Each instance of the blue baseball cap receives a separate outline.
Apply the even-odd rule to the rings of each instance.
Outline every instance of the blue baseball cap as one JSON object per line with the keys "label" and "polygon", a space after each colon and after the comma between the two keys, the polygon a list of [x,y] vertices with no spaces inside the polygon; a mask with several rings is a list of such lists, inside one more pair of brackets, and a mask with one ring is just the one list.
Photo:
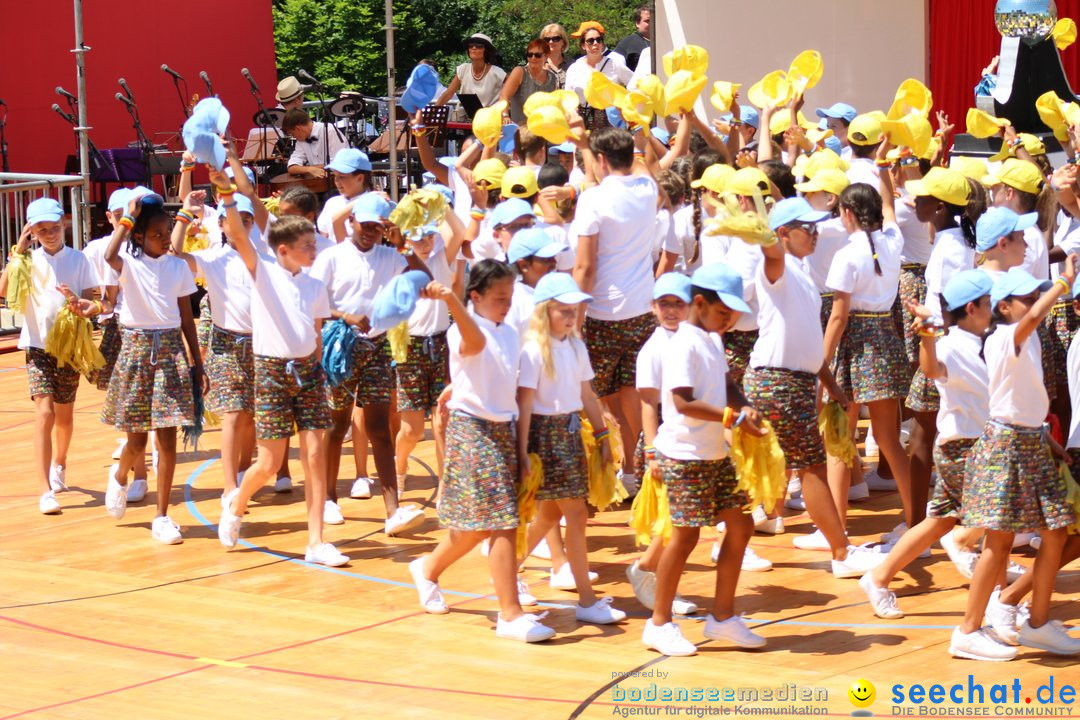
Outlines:
{"label": "blue baseball cap", "polygon": [[670,142],[670,134],[666,129],[659,127],[650,127],[650,132],[654,138],[656,138],[659,142],[665,146],[668,146]]}
{"label": "blue baseball cap", "polygon": [[717,262],[701,267],[695,271],[691,278],[693,286],[714,291],[725,305],[733,310],[741,312],[752,311],[743,298],[743,281],[741,275],[731,267],[721,262]]}
{"label": "blue baseball cap", "polygon": [[111,212],[118,210],[126,210],[130,197],[130,192],[128,188],[119,188],[111,193],[107,205],[107,210]]}
{"label": "blue baseball cap", "polygon": [[502,127],[498,147],[498,151],[509,155],[514,153],[516,148],[516,134],[518,129],[518,125],[512,123],[508,123]]}
{"label": "blue baseball cap", "polygon": [[992,292],[994,282],[983,270],[969,269],[957,273],[949,280],[942,292],[947,310],[954,311]]}
{"label": "blue baseball cap", "polygon": [[139,197],[142,205],[155,205],[162,206],[164,203],[164,198],[147,187],[141,185],[131,189],[128,199],[129,201],[135,197]]}
{"label": "blue baseball cap", "polygon": [[687,303],[691,303],[691,291],[692,283],[690,278],[682,273],[674,272],[666,272],[655,280],[652,298],[656,300],[666,295],[671,295],[677,297]]}
{"label": "blue baseball cap", "polygon": [[33,201],[26,207],[26,219],[28,224],[32,225],[41,222],[57,222],[63,217],[63,210],[60,204],[54,198],[44,197]]}
{"label": "blue baseball cap", "polygon": [[1002,238],[1015,231],[1021,231],[1034,226],[1039,215],[1035,212],[1020,215],[1005,207],[991,207],[979,218],[976,224],[976,251],[985,252],[993,247]]}
{"label": "blue baseball cap", "polygon": [[507,259],[511,263],[530,257],[553,258],[565,249],[564,244],[554,241],[546,231],[540,228],[526,228],[514,234],[507,250]]}
{"label": "blue baseball cap", "polygon": [[343,173],[354,173],[359,171],[372,172],[372,165],[367,155],[358,149],[352,148],[342,148],[334,156],[332,162],[326,165],[325,169]]}
{"label": "blue baseball cap", "polygon": [[523,199],[519,198],[510,198],[496,205],[490,216],[490,225],[494,228],[511,223],[518,218],[527,215],[532,216],[534,213],[531,205]]}
{"label": "blue baseball cap", "polygon": [[581,291],[579,286],[570,274],[561,272],[550,272],[542,277],[536,284],[533,296],[534,301],[538,303],[549,300],[555,300],[562,303],[571,304],[591,301],[593,297]]}
{"label": "blue baseball cap", "polygon": [[832,135],[824,139],[824,142],[826,148],[831,150],[838,155],[841,155],[843,148],[842,144],[838,138]]}
{"label": "blue baseball cap", "polygon": [[846,103],[838,102],[827,108],[818,108],[815,113],[820,119],[829,118],[842,119],[849,123],[856,117],[858,113],[854,107]]}
{"label": "blue baseball cap", "polygon": [[[245,174],[252,185],[256,185],[256,181],[254,173],[251,169],[245,166],[243,169]],[[235,178],[235,174],[233,169],[230,165],[225,168],[225,174],[230,178]]]}
{"label": "blue baseball cap", "polygon": [[372,303],[371,322],[371,329],[376,332],[389,330],[408,320],[415,309],[420,293],[431,281],[431,277],[419,270],[409,270],[391,279],[376,295]]}
{"label": "blue baseball cap", "polygon": [[[236,212],[243,213],[247,213],[253,215],[253,205],[251,200],[246,196],[236,193],[233,197],[237,205]],[[224,203],[218,206],[217,215],[220,219],[226,217],[227,210]]]}
{"label": "blue baseball cap", "polygon": [[769,227],[774,231],[781,227],[794,222],[819,223],[829,218],[831,213],[824,211],[817,211],[803,197],[796,197],[782,200],[774,206],[769,215]]}
{"label": "blue baseball cap", "polygon": [[558,154],[562,153],[569,154],[574,154],[576,150],[576,146],[572,141],[568,141],[561,144],[548,147],[548,154]]}
{"label": "blue baseball cap", "polygon": [[380,194],[373,192],[363,193],[353,206],[353,219],[359,223],[371,222],[376,223],[381,223],[388,218],[393,208],[391,204]]}
{"label": "blue baseball cap", "polygon": [[742,122],[755,128],[759,128],[760,124],[760,118],[758,110],[752,106],[748,105],[740,105],[740,117]]}
{"label": "blue baseball cap", "polygon": [[1049,280],[1037,280],[1022,268],[1014,267],[1009,270],[994,283],[991,292],[992,307],[996,307],[999,302],[1011,296],[1025,296],[1037,290],[1044,292],[1052,287],[1053,282]]}
{"label": "blue baseball cap", "polygon": [[433,67],[422,62],[414,68],[408,79],[405,90],[398,104],[411,115],[421,108],[427,106],[435,97],[439,83],[439,79]]}
{"label": "blue baseball cap", "polygon": [[429,235],[436,234],[439,232],[438,224],[430,223],[423,226],[405,232],[406,238],[412,242],[416,242]]}

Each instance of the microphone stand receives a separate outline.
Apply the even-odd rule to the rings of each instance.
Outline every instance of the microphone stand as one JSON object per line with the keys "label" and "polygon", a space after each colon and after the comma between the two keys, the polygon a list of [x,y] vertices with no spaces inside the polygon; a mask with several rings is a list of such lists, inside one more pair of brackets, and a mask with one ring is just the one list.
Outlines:
{"label": "microphone stand", "polygon": [[[250,78],[250,91],[254,97],[259,109],[258,118],[261,131],[261,140],[260,153],[267,153],[267,134],[270,127],[275,127],[272,122],[263,103],[258,87],[254,80]],[[264,164],[260,166],[260,171],[265,175],[269,168],[269,164]],[[280,139],[280,134],[275,131],[275,133]],[[275,142],[275,149],[277,146],[277,142]],[[262,158],[268,160],[272,158]]]}
{"label": "microphone stand", "polygon": [[188,101],[186,99],[188,91],[185,79],[183,93],[180,88],[180,79],[174,76],[173,77],[170,72],[179,101],[181,102],[182,110],[185,116],[185,119],[190,118],[192,111]]}
{"label": "microphone stand", "polygon": [[[324,126],[332,128],[337,135],[340,142],[345,143],[345,139],[335,124],[328,121],[331,116],[327,103],[324,97],[324,88],[318,80],[305,72],[300,74],[311,82],[316,90],[318,95]],[[329,152],[329,134],[324,130],[324,148],[325,162],[324,167],[332,161]]]}
{"label": "microphone stand", "polygon": [[2,156],[2,171],[6,173],[10,172],[9,162],[8,147],[6,139],[5,130],[8,110],[6,104],[4,104],[4,113],[3,118],[0,122],[0,156]]}
{"label": "microphone stand", "polygon": [[[87,134],[87,142],[92,165],[111,170],[114,178],[119,182],[119,176],[114,164],[100,152]],[[76,148],[78,151],[80,138],[79,134],[81,130],[76,117],[65,113],[56,104],[52,108],[67,122],[72,126],[76,141]],[[5,166],[4,172],[8,172],[6,164],[6,143],[3,139],[3,127],[6,123],[6,113],[4,120],[0,125],[0,143],[3,143]],[[77,115],[77,102],[75,104]],[[84,128],[88,130],[92,128]]]}
{"label": "microphone stand", "polygon": [[137,136],[137,145],[143,152],[144,158],[144,185],[149,188],[152,182],[152,178],[150,164],[150,160],[154,151],[153,145],[145,134],[142,128],[136,104],[132,102],[130,103],[123,103],[127,109],[133,121],[133,126]]}

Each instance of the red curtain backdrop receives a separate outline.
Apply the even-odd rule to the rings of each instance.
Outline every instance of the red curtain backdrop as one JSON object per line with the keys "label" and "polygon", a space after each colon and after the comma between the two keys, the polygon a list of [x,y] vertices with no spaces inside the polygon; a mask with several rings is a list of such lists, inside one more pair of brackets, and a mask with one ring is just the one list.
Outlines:
{"label": "red curtain backdrop", "polygon": [[[993,18],[994,0],[929,0],[929,30],[930,61],[929,86],[933,94],[936,110],[944,110],[960,132],[965,130],[964,122],[967,110],[974,105],[974,88],[980,80],[980,72],[999,51],[1001,38],[995,27]],[[1075,43],[1062,53],[1063,66],[1075,92],[1080,92],[1077,81],[1080,76],[1080,51]],[[1057,0],[1059,17],[1069,17],[1075,20],[1080,16],[1080,0]]]}

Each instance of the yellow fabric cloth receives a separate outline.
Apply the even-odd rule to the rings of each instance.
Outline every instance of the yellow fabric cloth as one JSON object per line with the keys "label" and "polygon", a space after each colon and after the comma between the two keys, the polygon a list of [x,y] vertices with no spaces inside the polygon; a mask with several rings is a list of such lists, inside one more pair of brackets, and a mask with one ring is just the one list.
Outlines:
{"label": "yellow fabric cloth", "polygon": [[411,339],[407,320],[403,322],[386,332],[393,360],[397,363],[405,363],[407,360],[409,347]]}
{"label": "yellow fabric cloth", "polygon": [[203,423],[204,427],[216,427],[220,426],[221,422],[220,416],[210,410],[204,409],[203,418],[204,422]]}
{"label": "yellow fabric cloth", "polygon": [[8,274],[7,305],[15,312],[24,313],[27,301],[33,290],[32,275],[32,260],[30,252],[20,254],[13,253],[7,268]]}
{"label": "yellow fabric cloth", "polygon": [[412,189],[397,205],[391,212],[389,219],[404,233],[442,220],[446,212],[447,207],[446,198],[441,192],[428,188]]}
{"label": "yellow fabric cloth", "polygon": [[516,550],[518,562],[523,561],[527,553],[527,529],[530,522],[534,519],[537,509],[536,495],[543,479],[543,469],[540,457],[534,453],[529,453],[530,471],[527,477],[523,480],[519,480],[517,498],[518,496],[519,523],[516,535]]}
{"label": "yellow fabric cloth", "polygon": [[93,341],[93,328],[90,320],[76,315],[65,305],[58,313],[45,341],[45,351],[57,359],[58,368],[70,367],[85,375],[89,375],[92,371],[101,369],[105,364],[105,359]]}
{"label": "yellow fabric cloth", "polygon": [[730,454],[735,465],[738,482],[737,488],[749,495],[751,506],[762,505],[766,508],[772,508],[783,495],[787,481],[785,473],[785,459],[771,424],[763,420],[761,427],[767,432],[762,438],[743,430],[741,426],[735,427],[732,431]]}
{"label": "yellow fabric cloth", "polygon": [[719,201],[708,198],[718,209],[718,213],[713,217],[705,220],[706,234],[715,235],[735,236],[750,244],[770,246],[777,242],[776,234],[769,228],[767,212],[762,194],[758,191],[754,197],[756,211],[745,211],[741,210],[736,199],[730,194],[725,193]]}
{"label": "yellow fabric cloth", "polygon": [[853,466],[858,456],[850,431],[847,415],[843,408],[836,401],[829,401],[820,413],[818,419],[819,430],[823,436],[826,450],[829,455],[837,458],[849,466]]}
{"label": "yellow fabric cloth", "polygon": [[662,537],[665,543],[669,541],[672,533],[672,526],[669,502],[665,484],[662,478],[654,478],[650,470],[646,469],[639,492],[634,499],[630,512],[629,525],[635,532],[635,540],[638,545],[648,546],[654,537]]}
{"label": "yellow fabric cloth", "polygon": [[601,511],[628,498],[628,493],[616,477],[616,468],[620,466],[624,457],[618,425],[614,417],[605,414],[604,419],[609,432],[608,437],[613,463],[604,465],[600,444],[593,439],[593,429],[588,419],[582,414],[581,436],[587,460],[589,485],[588,502]]}

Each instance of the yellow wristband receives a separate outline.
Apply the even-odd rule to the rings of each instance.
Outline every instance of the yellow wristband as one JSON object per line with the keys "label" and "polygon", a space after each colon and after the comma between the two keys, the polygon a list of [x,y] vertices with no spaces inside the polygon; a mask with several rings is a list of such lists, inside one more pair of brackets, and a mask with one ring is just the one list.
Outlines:
{"label": "yellow wristband", "polygon": [[1061,285],[1065,294],[1072,294],[1072,287],[1068,281],[1064,278],[1059,276],[1054,282]]}

